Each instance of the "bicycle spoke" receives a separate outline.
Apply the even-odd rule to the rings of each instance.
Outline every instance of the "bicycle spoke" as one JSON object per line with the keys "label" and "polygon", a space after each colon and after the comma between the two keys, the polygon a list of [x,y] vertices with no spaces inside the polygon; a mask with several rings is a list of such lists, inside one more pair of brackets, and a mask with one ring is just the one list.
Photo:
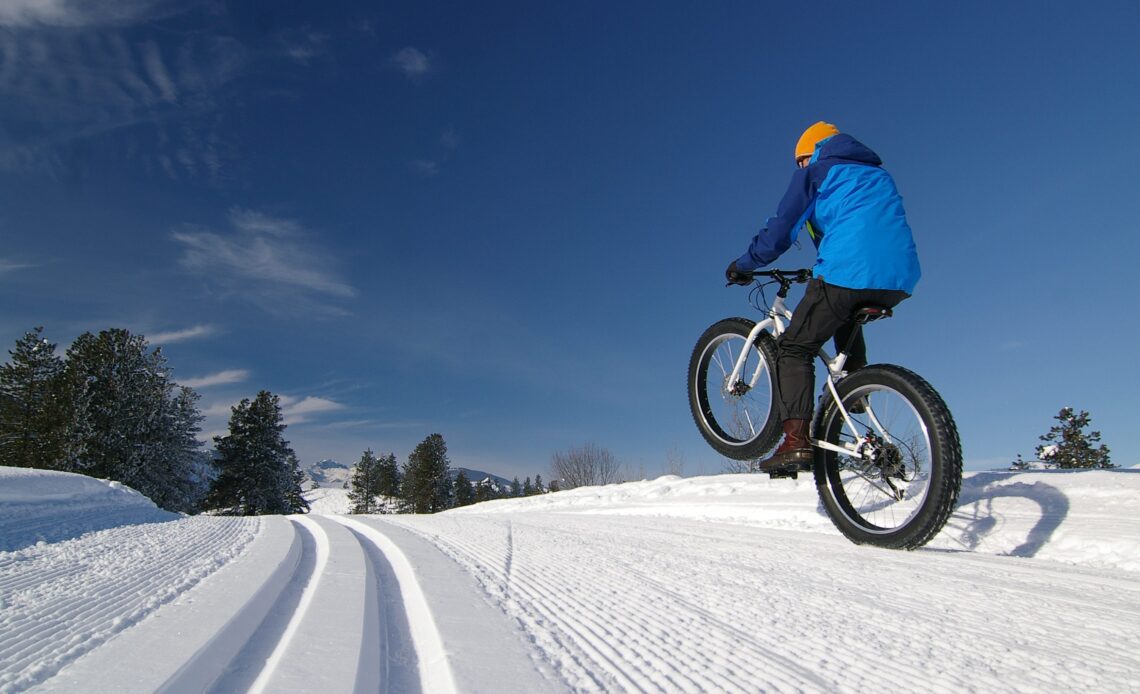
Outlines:
{"label": "bicycle spoke", "polygon": [[853,432],[837,412],[833,416],[833,427],[839,427],[837,441],[841,444],[858,444],[863,457],[839,458],[844,461],[836,492],[841,494],[852,513],[870,527],[888,530],[906,524],[922,506],[928,486],[921,473],[926,467],[925,459],[929,451],[926,435],[916,411],[896,392],[887,388],[871,386],[845,395],[845,403],[862,403],[864,412],[849,415]]}

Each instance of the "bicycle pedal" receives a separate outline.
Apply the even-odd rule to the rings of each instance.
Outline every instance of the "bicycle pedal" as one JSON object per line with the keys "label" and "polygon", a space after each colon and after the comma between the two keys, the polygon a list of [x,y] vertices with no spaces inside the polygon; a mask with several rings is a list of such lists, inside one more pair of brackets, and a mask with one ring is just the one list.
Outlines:
{"label": "bicycle pedal", "polygon": [[772,471],[768,473],[771,479],[780,479],[789,478],[794,480],[798,479],[799,467],[787,468],[780,470]]}
{"label": "bicycle pedal", "polygon": [[815,469],[812,461],[802,461],[804,462],[795,463],[777,470],[767,471],[771,479],[780,479],[785,478],[798,479],[798,473],[803,472],[811,472]]}

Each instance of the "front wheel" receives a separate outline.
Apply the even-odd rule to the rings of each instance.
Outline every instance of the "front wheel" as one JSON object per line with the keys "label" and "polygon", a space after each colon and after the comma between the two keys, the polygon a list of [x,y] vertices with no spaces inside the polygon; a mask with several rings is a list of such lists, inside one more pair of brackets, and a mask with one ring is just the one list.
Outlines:
{"label": "front wheel", "polygon": [[[776,352],[775,341],[768,332],[760,332],[754,344],[745,351],[746,339],[756,323],[745,318],[730,318],[718,322],[706,330],[695,347],[690,360],[688,375],[688,394],[692,415],[704,439],[719,453],[731,459],[742,461],[759,458],[774,446],[780,433],[780,419],[777,413],[775,372]],[[736,380],[731,379],[734,368],[743,351],[744,359]]]}
{"label": "front wheel", "polygon": [[816,439],[853,450],[848,455],[817,447],[815,470],[817,488],[826,511],[837,528],[853,542],[899,549],[914,549],[927,543],[942,529],[956,505],[961,483],[962,467],[960,440],[951,414],[939,394],[919,375],[894,365],[867,366],[837,383],[837,391],[855,426],[855,433],[848,427],[833,400],[817,414],[814,429]]}

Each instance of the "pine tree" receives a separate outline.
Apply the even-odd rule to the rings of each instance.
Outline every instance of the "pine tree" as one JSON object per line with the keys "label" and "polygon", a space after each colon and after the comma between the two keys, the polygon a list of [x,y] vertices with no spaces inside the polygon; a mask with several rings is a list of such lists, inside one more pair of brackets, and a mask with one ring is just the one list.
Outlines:
{"label": "pine tree", "polygon": [[522,496],[522,487],[517,476],[511,481],[509,496],[515,498]]}
{"label": "pine tree", "polygon": [[436,513],[446,509],[451,505],[453,490],[449,473],[449,463],[446,446],[442,436],[438,433],[430,435],[419,444],[410,455],[404,469],[404,477],[401,487],[401,497],[412,513]]}
{"label": "pine tree", "polygon": [[455,506],[460,507],[470,505],[476,502],[476,490],[469,478],[467,476],[465,470],[460,469],[457,474],[455,481]]}
{"label": "pine tree", "polygon": [[289,508],[289,513],[298,514],[310,513],[310,505],[303,495],[303,486],[306,476],[295,453],[290,450],[288,458],[288,466],[286,497]]}
{"label": "pine tree", "polygon": [[146,468],[147,485],[154,490],[152,500],[161,507],[176,511],[195,512],[208,491],[209,473],[203,467],[203,457],[200,450],[201,445],[197,438],[203,418],[197,408],[199,394],[187,387],[178,387],[172,397],[164,399],[154,443],[154,457],[163,462],[159,463],[152,461]]}
{"label": "pine tree", "polygon": [[530,476],[526,476],[525,480],[521,489],[521,496],[529,496],[533,495],[534,491]]}
{"label": "pine tree", "polygon": [[537,474],[535,477],[534,488],[533,494],[537,495],[545,493],[545,489],[541,475]]}
{"label": "pine tree", "polygon": [[354,467],[351,479],[351,489],[348,495],[350,502],[352,502],[351,513],[358,514],[372,514],[378,510],[378,504],[376,498],[380,493],[380,474],[379,463],[370,449],[366,449],[361,458]]}
{"label": "pine tree", "polygon": [[389,455],[378,460],[378,494],[383,497],[394,499],[400,496],[400,476],[398,464],[396,457],[394,453],[390,453]]}
{"label": "pine tree", "polygon": [[1010,470],[1019,471],[1027,471],[1032,469],[1032,463],[1023,459],[1020,453],[1018,453],[1015,460],[1011,463]]}
{"label": "pine tree", "polygon": [[1090,425],[1091,419],[1088,413],[1083,410],[1076,414],[1072,407],[1064,407],[1054,418],[1059,421],[1059,425],[1054,425],[1048,433],[1039,437],[1044,443],[1038,446],[1036,450],[1039,459],[1060,469],[1111,469],[1117,467],[1110,462],[1109,450],[1103,443],[1098,447],[1093,447],[1101,438],[1099,431],[1092,431],[1086,434],[1083,430]]}
{"label": "pine tree", "polygon": [[67,469],[69,455],[69,427],[70,415],[62,381],[65,362],[55,354],[56,345],[43,338],[41,326],[24,334],[10,353],[12,359],[0,368],[0,465],[52,469]]}
{"label": "pine tree", "polygon": [[301,491],[302,474],[295,455],[282,436],[284,429],[278,396],[262,390],[253,401],[245,399],[232,408],[228,435],[215,437],[219,475],[212,486],[205,506],[232,515],[251,515],[295,513],[307,510]]}
{"label": "pine tree", "polygon": [[198,396],[190,389],[177,387],[160,349],[150,350],[145,338],[122,329],[110,329],[95,335],[84,333],[68,349],[62,382],[64,395],[68,402],[71,449],[76,452],[66,465],[68,470],[119,481],[146,495],[166,509],[192,511],[202,490],[194,487],[203,475],[196,436],[201,418],[196,406]]}
{"label": "pine tree", "polygon": [[475,502],[480,503],[486,501],[497,499],[503,497],[492,480],[488,477],[478,482],[475,487]]}

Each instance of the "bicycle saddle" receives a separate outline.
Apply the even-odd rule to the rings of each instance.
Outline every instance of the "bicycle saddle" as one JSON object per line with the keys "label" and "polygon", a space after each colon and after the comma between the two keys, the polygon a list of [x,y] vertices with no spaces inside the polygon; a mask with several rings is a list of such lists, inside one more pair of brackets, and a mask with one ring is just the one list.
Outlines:
{"label": "bicycle saddle", "polygon": [[887,318],[893,315],[891,308],[874,305],[866,305],[856,309],[852,319],[857,323],[862,324],[866,324],[882,318]]}

